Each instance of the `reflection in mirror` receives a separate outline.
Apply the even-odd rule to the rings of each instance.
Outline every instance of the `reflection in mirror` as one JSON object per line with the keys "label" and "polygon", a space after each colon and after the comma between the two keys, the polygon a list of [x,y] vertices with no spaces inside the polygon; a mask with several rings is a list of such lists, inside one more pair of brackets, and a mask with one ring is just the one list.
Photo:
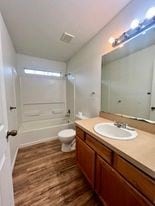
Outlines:
{"label": "reflection in mirror", "polygon": [[101,98],[101,110],[105,112],[127,115],[150,120],[155,121],[155,27],[151,30],[150,30],[127,43],[121,48],[118,48],[110,53],[107,54],[102,57],[102,65]]}

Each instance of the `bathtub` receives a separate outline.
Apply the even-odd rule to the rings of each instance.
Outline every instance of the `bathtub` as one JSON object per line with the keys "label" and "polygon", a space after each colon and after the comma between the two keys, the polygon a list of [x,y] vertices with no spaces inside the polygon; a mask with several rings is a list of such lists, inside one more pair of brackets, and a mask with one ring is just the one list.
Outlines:
{"label": "bathtub", "polygon": [[57,119],[53,119],[45,120],[34,121],[24,122],[21,126],[18,133],[20,145],[22,147],[46,141],[51,140],[57,139],[57,135],[59,131],[64,129],[73,128],[74,126],[73,122],[72,122],[66,118],[61,118]]}

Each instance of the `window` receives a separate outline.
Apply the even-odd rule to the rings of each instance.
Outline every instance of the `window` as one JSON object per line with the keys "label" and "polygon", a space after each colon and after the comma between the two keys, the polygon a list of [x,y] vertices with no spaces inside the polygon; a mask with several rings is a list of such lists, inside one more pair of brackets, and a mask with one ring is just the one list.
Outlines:
{"label": "window", "polygon": [[30,74],[39,75],[46,76],[61,77],[61,73],[59,72],[54,72],[44,71],[38,70],[24,69],[24,71],[26,74]]}

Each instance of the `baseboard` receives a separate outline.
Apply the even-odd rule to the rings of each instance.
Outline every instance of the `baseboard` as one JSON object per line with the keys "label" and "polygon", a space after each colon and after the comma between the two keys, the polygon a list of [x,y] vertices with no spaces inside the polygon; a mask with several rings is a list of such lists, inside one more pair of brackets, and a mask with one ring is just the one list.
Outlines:
{"label": "baseboard", "polygon": [[19,148],[22,148],[30,146],[41,143],[53,140],[57,140],[59,138],[56,136],[53,137],[45,138],[32,142],[31,142],[20,144]]}
{"label": "baseboard", "polygon": [[15,165],[15,163],[16,159],[19,148],[20,147],[17,147],[13,160],[12,164],[11,165],[12,173]]}

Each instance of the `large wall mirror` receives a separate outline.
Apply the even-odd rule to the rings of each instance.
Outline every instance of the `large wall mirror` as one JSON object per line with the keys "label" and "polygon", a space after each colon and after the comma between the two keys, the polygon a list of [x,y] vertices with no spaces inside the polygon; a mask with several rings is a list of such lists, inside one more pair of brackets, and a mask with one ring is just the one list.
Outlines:
{"label": "large wall mirror", "polygon": [[118,114],[132,116],[141,119],[147,119],[155,122],[155,27],[128,42],[122,47],[118,48],[102,57],[102,63],[101,100],[101,111]]}

